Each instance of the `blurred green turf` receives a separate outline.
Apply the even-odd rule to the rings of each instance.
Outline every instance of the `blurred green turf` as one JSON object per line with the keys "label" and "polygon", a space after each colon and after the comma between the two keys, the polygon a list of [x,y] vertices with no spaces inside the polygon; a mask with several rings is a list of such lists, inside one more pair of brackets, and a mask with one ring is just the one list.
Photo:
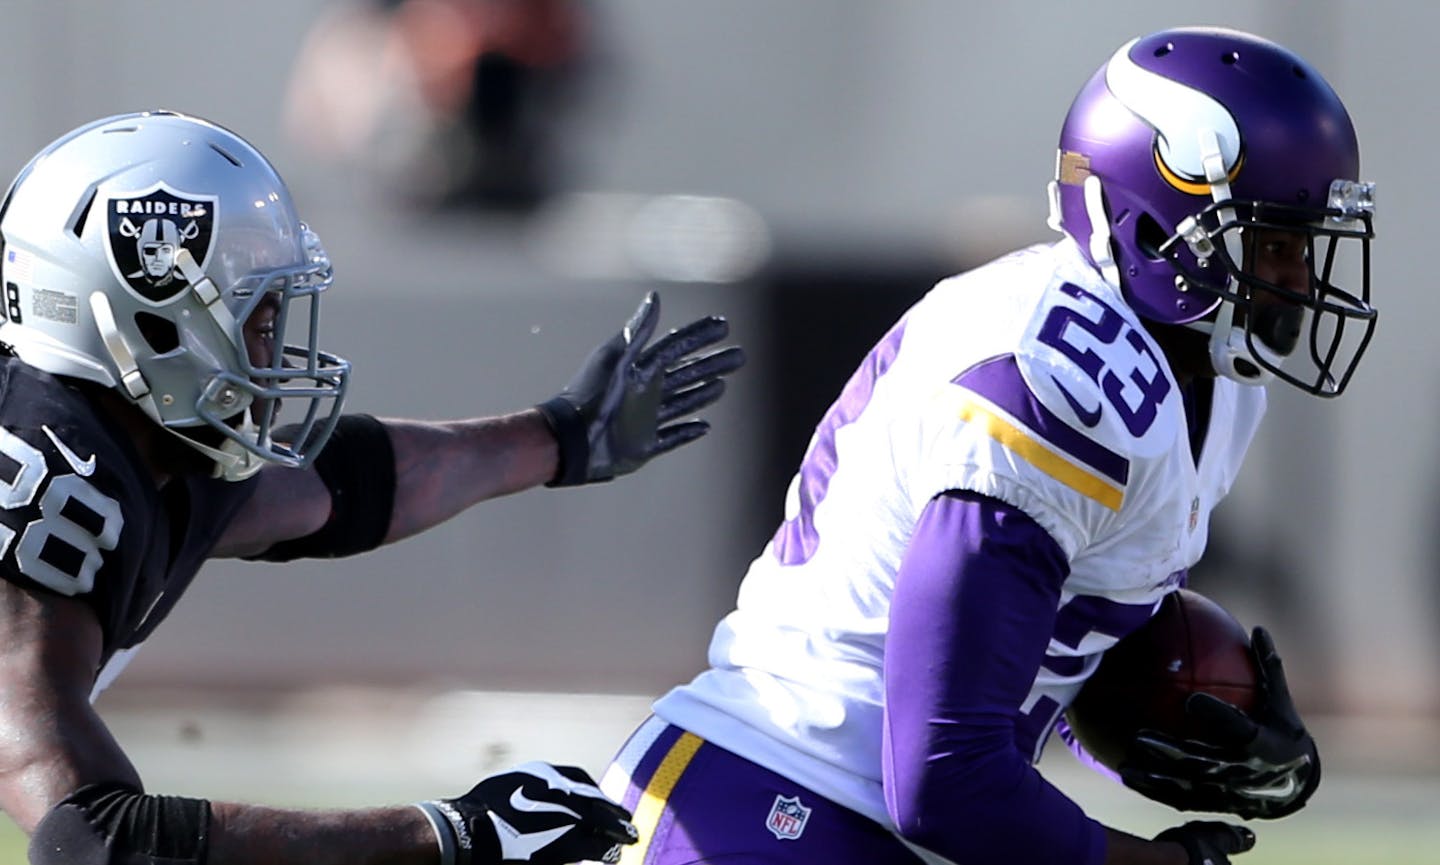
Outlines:
{"label": "blurred green turf", "polygon": [[0,814],[0,862],[9,865],[19,865],[26,862],[26,838],[8,818]]}

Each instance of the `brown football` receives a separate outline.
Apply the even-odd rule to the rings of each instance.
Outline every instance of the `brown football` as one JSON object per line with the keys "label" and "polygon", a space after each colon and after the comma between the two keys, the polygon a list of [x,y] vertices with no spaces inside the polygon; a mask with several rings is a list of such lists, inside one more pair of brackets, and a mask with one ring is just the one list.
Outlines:
{"label": "brown football", "polygon": [[1250,713],[1257,702],[1258,675],[1246,629],[1219,604],[1192,590],[1180,589],[1164,598],[1157,612],[1147,623],[1110,648],[1069,709],[1066,719],[1083,747],[1103,765],[1118,770],[1128,744],[1140,729],[1152,729],[1179,738],[1194,738],[1198,732],[1184,710],[1185,701],[1193,692],[1207,692]]}

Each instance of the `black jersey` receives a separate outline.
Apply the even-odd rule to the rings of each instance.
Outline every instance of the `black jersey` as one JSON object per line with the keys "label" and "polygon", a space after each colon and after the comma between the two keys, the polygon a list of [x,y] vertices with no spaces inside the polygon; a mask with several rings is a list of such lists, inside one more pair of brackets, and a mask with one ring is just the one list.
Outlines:
{"label": "black jersey", "polygon": [[57,378],[7,356],[0,356],[0,576],[21,586],[81,598],[91,606],[103,630],[104,659],[145,639],[175,604],[213,548],[231,518],[254,491],[254,481],[234,482],[198,477],[175,478],[158,491],[129,438],[85,396]]}

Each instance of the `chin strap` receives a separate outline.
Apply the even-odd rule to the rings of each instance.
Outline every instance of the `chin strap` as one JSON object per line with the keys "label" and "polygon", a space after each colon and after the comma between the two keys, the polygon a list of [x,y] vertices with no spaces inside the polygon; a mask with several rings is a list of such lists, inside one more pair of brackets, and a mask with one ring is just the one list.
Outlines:
{"label": "chin strap", "polygon": [[[212,448],[181,436],[193,447],[212,459],[215,465],[210,477],[232,481],[239,481],[250,477],[260,470],[268,462],[228,437],[219,448]],[[253,433],[255,428],[247,415],[236,431],[242,434]]]}
{"label": "chin strap", "polygon": [[106,349],[120,374],[120,386],[131,400],[138,404],[153,419],[159,422],[159,417],[150,388],[139,368],[133,352],[119,330],[108,298],[103,292],[97,291],[89,296],[92,316]]}
{"label": "chin strap", "polygon": [[1266,385],[1274,379],[1274,373],[1256,361],[1256,354],[1262,355],[1268,363],[1278,366],[1284,358],[1261,345],[1256,345],[1253,351],[1245,329],[1234,327],[1235,305],[1227,301],[1219,304],[1214,321],[1198,321],[1187,324],[1189,328],[1209,335],[1208,347],[1211,364],[1218,375],[1249,385]]}
{"label": "chin strap", "polygon": [[1111,233],[1103,195],[1102,184],[1098,176],[1091,174],[1085,178],[1083,186],[1084,199],[1087,216],[1091,225],[1091,232],[1089,242],[1089,252],[1092,260],[1100,271],[1107,283],[1117,290],[1120,290],[1120,279],[1111,244]]}

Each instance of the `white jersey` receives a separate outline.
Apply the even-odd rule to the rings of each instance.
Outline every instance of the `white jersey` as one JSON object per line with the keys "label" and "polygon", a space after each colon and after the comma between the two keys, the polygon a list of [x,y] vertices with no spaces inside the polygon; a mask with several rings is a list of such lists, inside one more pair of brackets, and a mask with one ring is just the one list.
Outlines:
{"label": "white jersey", "polygon": [[[656,715],[891,827],[882,792],[883,666],[894,578],[923,508],[947,490],[972,490],[1022,509],[1051,535],[1069,559],[1055,634],[1023,708],[1018,738],[1033,758],[1106,647],[1151,614],[1180,572],[1196,563],[1205,547],[1210,511],[1230,488],[1264,409],[1264,390],[1217,378],[1201,459],[1192,457],[1183,398],[1162,353],[1118,294],[1068,241],[1032,247],[940,283],[907,313],[866,358],[818,428],[786,499],[786,522],[748,570],[735,609],[717,627],[709,651],[710,669],[657,701]],[[1139,611],[1106,634],[1106,611]]]}

